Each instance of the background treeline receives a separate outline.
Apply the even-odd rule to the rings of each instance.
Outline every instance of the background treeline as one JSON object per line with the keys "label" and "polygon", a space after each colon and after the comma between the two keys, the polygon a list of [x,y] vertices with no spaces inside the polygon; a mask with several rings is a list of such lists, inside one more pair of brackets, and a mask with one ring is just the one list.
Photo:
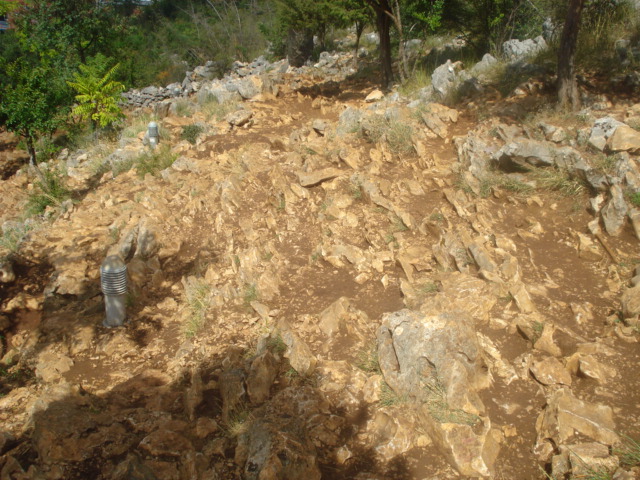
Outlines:
{"label": "background treeline", "polygon": [[147,5],[131,0],[0,0],[0,15],[8,14],[13,29],[0,33],[0,124],[24,137],[33,163],[36,159],[35,141],[49,137],[61,125],[69,132],[86,127],[94,131],[112,128],[122,116],[116,103],[120,93],[127,88],[169,84],[183,79],[185,72],[208,61],[214,61],[221,76],[234,60],[249,61],[263,54],[273,59],[288,56],[291,64],[298,66],[333,45],[333,40],[349,33],[355,41],[348,47],[357,51],[361,34],[368,28],[379,33],[379,66],[383,86],[409,78],[418,63],[410,64],[404,46],[407,39],[452,36],[462,36],[468,44],[466,55],[477,58],[488,51],[499,55],[501,43],[512,38],[530,38],[542,33],[544,23],[558,38],[571,4],[581,4],[583,25],[577,57],[608,73],[619,67],[613,43],[622,31],[637,23],[637,10],[624,0],[372,0],[155,0]]}

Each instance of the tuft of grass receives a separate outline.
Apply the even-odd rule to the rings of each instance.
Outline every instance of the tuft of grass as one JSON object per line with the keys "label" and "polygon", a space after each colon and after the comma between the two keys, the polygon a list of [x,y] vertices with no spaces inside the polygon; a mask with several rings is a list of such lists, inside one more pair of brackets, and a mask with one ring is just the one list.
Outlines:
{"label": "tuft of grass", "polygon": [[396,215],[394,219],[393,220],[393,232],[401,232],[409,230],[407,226],[400,217]]}
{"label": "tuft of grass", "polygon": [[557,192],[566,197],[581,195],[587,190],[583,181],[571,176],[565,169],[551,168],[539,169],[535,170],[534,176],[541,189]]}
{"label": "tuft of grass", "polygon": [[640,192],[635,192],[628,191],[626,194],[627,200],[635,207],[640,207]]}
{"label": "tuft of grass", "polygon": [[168,145],[164,145],[151,152],[146,152],[136,159],[135,158],[136,169],[138,174],[142,179],[147,174],[155,175],[161,171],[171,166],[177,158],[176,154],[172,153]]}
{"label": "tuft of grass", "polygon": [[414,96],[417,93],[424,88],[430,86],[432,82],[431,76],[426,69],[421,68],[415,70],[399,89],[399,92],[403,95],[410,97]]}
{"label": "tuft of grass", "polygon": [[136,163],[137,159],[134,157],[129,157],[127,159],[113,163],[111,168],[112,174],[114,178],[123,173],[130,171]]}
{"label": "tuft of grass", "polygon": [[356,360],[356,367],[357,367],[367,373],[372,374],[382,374],[379,362],[377,349],[375,343],[368,348],[359,351]]}
{"label": "tuft of grass", "polygon": [[445,219],[444,215],[442,213],[438,212],[434,212],[429,216],[429,220],[436,222],[443,222]]}
{"label": "tuft of grass", "polygon": [[231,102],[219,103],[215,97],[210,97],[212,98],[203,105],[202,104],[201,110],[204,114],[207,121],[215,120],[216,122],[221,120],[227,115],[232,112],[237,110],[238,106],[237,102]]}
{"label": "tuft of grass", "polygon": [[605,174],[611,175],[615,173],[615,169],[617,162],[617,158],[613,155],[607,155],[600,152],[595,158],[593,162],[594,168],[600,171]]}
{"label": "tuft of grass", "polygon": [[274,336],[270,336],[267,342],[267,348],[272,352],[281,355],[285,353],[287,349],[287,346],[280,334]]}
{"label": "tuft of grass", "polygon": [[43,179],[36,182],[34,191],[28,195],[27,210],[29,214],[34,215],[42,214],[49,206],[54,207],[58,207],[66,200],[70,197],[70,192],[66,187],[62,175],[58,172],[54,170],[43,170]]}
{"label": "tuft of grass", "polygon": [[245,307],[249,307],[252,302],[258,300],[258,295],[257,288],[255,284],[246,284],[244,288],[243,299]]}
{"label": "tuft of grass", "polygon": [[33,228],[32,225],[25,223],[20,223],[13,227],[5,228],[0,236],[0,246],[12,253],[17,253],[23,240]]}
{"label": "tuft of grass", "polygon": [[399,405],[407,402],[407,398],[405,396],[401,396],[395,393],[391,387],[387,383],[383,381],[381,385],[380,398],[380,404],[389,407]]}
{"label": "tuft of grass", "polygon": [[192,279],[185,284],[185,294],[189,310],[189,315],[188,320],[184,328],[184,333],[187,338],[193,338],[204,326],[206,314],[210,306],[211,298],[211,291],[209,285],[202,279]]}
{"label": "tuft of grass", "polygon": [[224,432],[228,438],[235,438],[247,432],[253,422],[254,418],[249,408],[245,405],[242,405],[238,408],[229,414],[229,417],[225,425]]}
{"label": "tuft of grass", "polygon": [[637,441],[630,437],[625,435],[621,435],[622,439],[622,444],[618,447],[614,449],[614,454],[618,456],[622,465],[628,467],[635,467],[640,466],[640,442]]}
{"label": "tuft of grass", "polygon": [[394,154],[408,154],[413,152],[413,130],[410,124],[397,121],[390,124],[388,131],[386,133],[386,140],[389,147]]}
{"label": "tuft of grass", "polygon": [[177,100],[175,104],[176,115],[180,117],[191,117],[194,112],[194,105],[188,100],[183,98]]}
{"label": "tuft of grass", "polygon": [[364,196],[361,184],[357,183],[352,183],[350,189],[351,195],[354,200],[359,200],[363,199],[363,195]]}
{"label": "tuft of grass", "polygon": [[362,121],[361,134],[365,139],[374,144],[385,141],[394,154],[407,154],[413,151],[413,128],[407,123],[403,122],[396,118],[392,119],[388,119],[383,115],[372,115]]}
{"label": "tuft of grass", "polygon": [[437,293],[440,289],[440,288],[437,283],[433,282],[428,282],[418,287],[418,291],[421,293],[426,294],[430,294]]}
{"label": "tuft of grass", "polygon": [[436,375],[431,382],[425,385],[426,399],[426,405],[430,415],[435,420],[440,423],[452,423],[474,426],[481,420],[478,416],[464,411],[460,409],[452,409],[449,405],[446,399],[446,394],[444,386]]}
{"label": "tuft of grass", "polygon": [[532,194],[536,190],[533,186],[521,181],[508,177],[500,179],[498,184],[502,188],[508,191],[518,194],[524,195],[528,195]]}
{"label": "tuft of grass", "polygon": [[185,140],[194,145],[196,142],[199,135],[204,132],[204,126],[197,124],[190,124],[192,125],[187,125],[183,127],[181,134],[181,139]]}

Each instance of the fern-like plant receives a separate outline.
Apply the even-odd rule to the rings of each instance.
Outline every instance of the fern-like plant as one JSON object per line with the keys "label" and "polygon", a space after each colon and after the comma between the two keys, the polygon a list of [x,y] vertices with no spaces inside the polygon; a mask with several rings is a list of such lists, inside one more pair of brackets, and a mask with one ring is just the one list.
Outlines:
{"label": "fern-like plant", "polygon": [[78,103],[72,110],[72,114],[78,116],[83,120],[90,120],[94,130],[106,127],[113,124],[124,116],[118,102],[125,86],[114,79],[119,67],[119,63],[110,68],[107,66],[109,59],[99,54],[86,64],[79,65],[79,72],[74,73],[74,82],[67,82],[78,94],[74,97]]}

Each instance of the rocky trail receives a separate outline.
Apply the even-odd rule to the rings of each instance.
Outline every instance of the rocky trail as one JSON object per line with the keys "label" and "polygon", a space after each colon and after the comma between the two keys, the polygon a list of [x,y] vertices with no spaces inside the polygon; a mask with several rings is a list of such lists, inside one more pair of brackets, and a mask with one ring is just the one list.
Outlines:
{"label": "rocky trail", "polygon": [[[531,80],[506,100],[488,90],[451,108],[441,99],[378,93],[366,77],[345,74],[346,57],[325,55],[319,66],[300,69],[274,67],[255,75],[250,64],[237,73],[238,89],[219,89],[211,79],[193,79],[191,97],[157,99],[129,113],[146,126],[151,109],[163,135],[155,157],[172,156],[169,167],[142,176],[139,159],[148,149],[141,129],[117,142],[61,154],[74,200],[46,212],[47,222],[31,226],[19,216],[33,186],[26,172],[10,173],[0,183],[3,232],[28,230],[18,252],[9,254],[16,280],[0,283],[1,364],[0,369],[0,479],[446,479],[486,477],[504,479],[576,478],[605,468],[621,479],[639,478],[638,468],[623,462],[628,437],[640,439],[640,340],[639,214],[632,199],[640,190],[640,134],[629,126],[640,120],[640,104],[607,102],[571,117],[548,110],[545,89]],[[104,303],[100,288],[100,264],[111,253],[126,259],[129,279],[127,323],[122,328],[103,328]],[[199,125],[194,143],[184,139],[185,127]],[[442,83],[434,76],[433,95]],[[215,96],[216,112],[206,110]]]}

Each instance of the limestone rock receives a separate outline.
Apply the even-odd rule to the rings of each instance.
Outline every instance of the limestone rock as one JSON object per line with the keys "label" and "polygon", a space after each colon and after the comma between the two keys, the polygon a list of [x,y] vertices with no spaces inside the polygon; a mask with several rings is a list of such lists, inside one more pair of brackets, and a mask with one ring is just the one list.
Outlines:
{"label": "limestone rock", "polygon": [[377,89],[375,89],[366,96],[365,101],[369,103],[372,103],[380,100],[384,98],[384,94],[381,90]]}
{"label": "limestone rock", "polygon": [[13,265],[11,260],[7,257],[0,257],[0,283],[10,283],[14,281],[16,277],[13,269]]}
{"label": "limestone rock", "polygon": [[619,125],[609,138],[606,145],[609,150],[613,152],[625,151],[637,154],[640,153],[640,133],[627,125]]}
{"label": "limestone rock", "polygon": [[553,147],[544,142],[522,138],[514,140],[503,147],[494,155],[494,159],[502,168],[508,170],[512,168],[509,164],[514,163],[523,167],[532,166],[541,167],[554,165],[555,161],[555,153]]}
{"label": "limestone rock", "polygon": [[377,335],[379,364],[386,382],[397,395],[409,398],[421,405],[421,419],[431,436],[457,469],[464,475],[488,475],[490,465],[495,456],[483,457],[484,448],[491,443],[490,424],[488,418],[483,417],[485,407],[477,394],[478,390],[488,385],[484,362],[471,318],[462,312],[427,315],[407,309],[390,314],[385,314]]}
{"label": "limestone rock", "polygon": [[622,296],[622,309],[624,319],[630,318],[634,318],[640,315],[640,286],[635,286],[635,287],[626,289]]}
{"label": "limestone rock", "polygon": [[313,354],[306,343],[296,334],[293,331],[286,321],[282,320],[277,326],[283,341],[287,345],[287,349],[284,355],[288,359],[292,367],[302,376],[306,376],[313,372],[317,363],[317,359]]}
{"label": "limestone rock", "polygon": [[602,405],[588,403],[578,399],[565,387],[554,392],[548,401],[544,411],[539,416],[536,423],[536,429],[538,433],[538,446],[546,439],[552,439],[556,445],[564,444],[574,436],[577,432],[605,445],[614,445],[620,440],[615,431],[615,425],[613,419],[613,412],[610,407]]}
{"label": "limestone rock", "polygon": [[345,172],[336,168],[328,168],[322,170],[310,172],[299,172],[298,176],[300,183],[303,187],[312,187],[317,185],[321,183],[335,178],[343,174]]}
{"label": "limestone rock", "polygon": [[222,405],[222,413],[224,421],[227,423],[233,414],[242,404],[246,392],[244,383],[245,377],[244,371],[238,368],[230,368],[223,373],[220,379],[220,390],[223,404]]}
{"label": "limestone rock", "polygon": [[72,359],[65,355],[57,352],[49,351],[45,351],[38,356],[38,359],[35,372],[37,377],[48,383],[60,380],[63,375],[70,370],[74,363]]}
{"label": "limestone rock", "polygon": [[552,385],[561,384],[570,386],[572,382],[571,376],[562,364],[555,357],[548,357],[545,359],[534,363],[531,367],[531,372],[538,381],[544,385]]}
{"label": "limestone rock", "polygon": [[180,458],[193,449],[191,442],[183,436],[173,431],[163,429],[159,429],[146,436],[140,443],[139,447],[151,455],[158,456],[166,456]]}
{"label": "limestone rock", "polygon": [[226,115],[225,119],[231,126],[236,127],[243,127],[249,124],[253,117],[253,111],[246,109],[241,109]]}
{"label": "limestone rock", "polygon": [[611,117],[604,117],[595,121],[594,125],[592,128],[589,140],[589,145],[601,151],[604,151],[608,140],[618,127],[625,125],[624,123],[618,121]]}
{"label": "limestone rock", "polygon": [[628,208],[624,198],[624,194],[619,185],[613,185],[610,190],[611,198],[604,207],[601,212],[606,231],[609,235],[618,236],[621,232],[625,224]]}
{"label": "limestone rock", "polygon": [[318,415],[320,411],[316,394],[310,387],[287,388],[273,398],[262,412],[256,413],[258,417],[239,437],[235,455],[235,462],[243,468],[243,479],[248,480],[320,480],[321,476],[317,462],[316,450],[311,438],[306,420]]}
{"label": "limestone rock", "polygon": [[572,478],[587,478],[595,472],[613,472],[619,467],[619,462],[617,457],[610,455],[609,450],[606,446],[598,443],[579,443],[581,444],[563,445],[560,446],[560,454],[553,457],[552,462],[552,473],[555,478],[561,478],[570,473]]}
{"label": "limestone rock", "polygon": [[261,404],[268,399],[271,387],[277,375],[279,366],[277,360],[271,352],[267,351],[256,357],[252,362],[246,382],[247,395],[252,404],[257,405]]}
{"label": "limestone rock", "polygon": [[546,49],[548,46],[545,40],[542,36],[539,36],[534,39],[528,39],[522,40],[514,39],[506,41],[502,44],[502,49],[505,56],[509,61],[514,61],[533,56]]}

